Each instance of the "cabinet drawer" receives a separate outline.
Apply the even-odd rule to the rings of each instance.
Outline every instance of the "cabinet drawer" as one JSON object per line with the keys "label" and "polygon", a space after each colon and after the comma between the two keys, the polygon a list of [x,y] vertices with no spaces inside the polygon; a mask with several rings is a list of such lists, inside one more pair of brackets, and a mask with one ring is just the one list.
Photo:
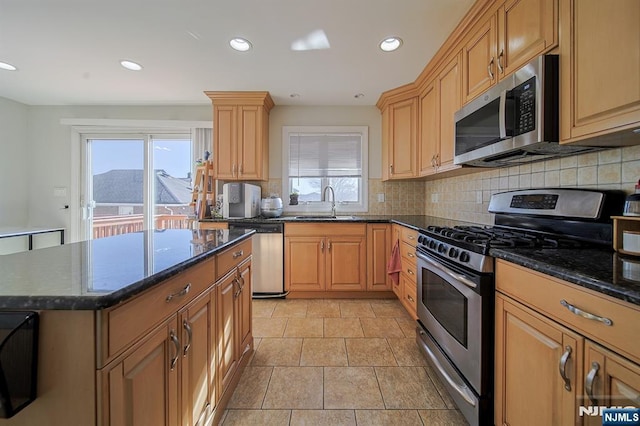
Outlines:
{"label": "cabinet drawer", "polygon": [[342,236],[349,235],[366,236],[366,223],[336,223],[332,224],[320,223],[285,223],[285,237],[294,236],[320,236],[337,235]]}
{"label": "cabinet drawer", "polygon": [[415,246],[412,246],[404,242],[400,243],[400,250],[402,258],[403,266],[406,264],[412,265],[415,270],[416,264],[416,257],[415,253],[416,249]]}
{"label": "cabinet drawer", "polygon": [[123,350],[153,327],[176,312],[215,282],[214,260],[210,259],[200,263],[144,292],[133,299],[112,309],[103,311],[102,315],[103,327],[103,332],[101,340],[103,346],[101,352],[105,361]]}
{"label": "cabinet drawer", "polygon": [[[640,309],[630,304],[619,301],[561,280],[499,259],[496,263],[496,289],[520,301],[526,305],[548,316],[562,324],[606,346],[614,348],[619,352],[637,362],[640,362],[640,341],[637,337],[637,326],[640,322]],[[572,312],[560,303],[563,301],[581,311],[612,320],[610,326],[598,320],[585,318]]]}
{"label": "cabinet drawer", "polygon": [[403,262],[402,265],[402,274],[406,276],[407,278],[408,279],[416,285],[417,281],[417,267],[415,264],[411,264],[408,262]]}
{"label": "cabinet drawer", "polygon": [[405,227],[401,227],[401,240],[406,243],[410,245],[415,249],[417,243],[418,231]]}
{"label": "cabinet drawer", "polygon": [[417,302],[416,304],[417,296],[417,287],[414,280],[407,279],[407,275],[401,274],[402,296],[402,302],[405,307],[408,311],[412,318],[417,319]]}
{"label": "cabinet drawer", "polygon": [[248,258],[251,254],[252,246],[251,239],[248,239],[243,242],[236,245],[222,252],[216,256],[216,280],[227,274],[230,270]]}

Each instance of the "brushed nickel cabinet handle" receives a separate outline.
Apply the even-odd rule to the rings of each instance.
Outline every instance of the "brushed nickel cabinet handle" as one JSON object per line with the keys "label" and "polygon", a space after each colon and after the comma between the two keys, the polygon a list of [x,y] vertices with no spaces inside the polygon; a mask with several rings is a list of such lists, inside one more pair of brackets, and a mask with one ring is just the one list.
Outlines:
{"label": "brushed nickel cabinet handle", "polygon": [[494,59],[492,56],[491,59],[489,63],[487,68],[489,77],[490,77],[490,80],[494,80],[494,74],[492,70],[492,66],[494,63]]}
{"label": "brushed nickel cabinet handle", "polygon": [[236,276],[233,280],[233,285],[235,289],[237,286],[237,290],[235,291],[234,292],[234,298],[238,298],[242,290],[240,286],[240,283]]}
{"label": "brushed nickel cabinet handle", "polygon": [[243,166],[242,162],[239,166],[239,175],[242,175],[243,173]]}
{"label": "brushed nickel cabinet handle", "polygon": [[191,346],[192,340],[192,330],[191,325],[185,318],[183,321],[183,327],[186,331],[187,332],[188,340],[187,344],[184,346],[183,351],[183,356],[186,357],[189,350]]}
{"label": "brushed nickel cabinet handle", "polygon": [[233,259],[236,259],[243,256],[244,254],[243,250],[240,250],[233,253]]}
{"label": "brushed nickel cabinet handle", "polygon": [[244,289],[245,283],[244,276],[243,278],[242,273],[240,270],[239,266],[236,267],[236,272],[238,283],[240,287],[240,291],[242,291]]}
{"label": "brushed nickel cabinet handle", "polygon": [[191,287],[191,283],[188,283],[181,291],[174,293],[170,294],[166,297],[166,301],[167,303],[171,301],[173,299],[177,297],[181,297],[189,293]]}
{"label": "brushed nickel cabinet handle", "polygon": [[499,71],[501,74],[504,73],[504,69],[502,63],[502,58],[504,55],[504,51],[502,48],[498,56],[498,67]]}
{"label": "brushed nickel cabinet handle", "polygon": [[407,295],[407,297],[411,302],[415,303],[415,300],[409,295]]}
{"label": "brushed nickel cabinet handle", "polygon": [[327,245],[327,250],[331,250],[331,242],[329,239]]}
{"label": "brushed nickel cabinet handle", "polygon": [[175,354],[176,355],[171,358],[170,366],[170,370],[173,371],[174,370],[178,360],[180,352],[180,343],[176,335],[174,330],[171,330],[170,334],[170,338],[173,343],[175,347]]}
{"label": "brushed nickel cabinet handle", "polygon": [[414,258],[415,256],[415,255],[409,252],[407,255],[409,256],[407,257]]}
{"label": "brushed nickel cabinet handle", "polygon": [[565,351],[560,360],[559,367],[559,371],[560,375],[564,382],[564,386],[567,391],[571,391],[571,386],[569,377],[567,377],[566,372],[566,366],[570,357],[573,349],[569,346],[565,346]]}
{"label": "brushed nickel cabinet handle", "polygon": [[321,240],[321,242],[320,246],[322,253],[324,250],[324,240]]}
{"label": "brushed nickel cabinet handle", "polygon": [[592,314],[588,312],[582,310],[573,305],[569,304],[566,300],[562,299],[559,303],[566,308],[572,313],[587,319],[598,321],[608,326],[612,326],[613,322],[611,319]]}
{"label": "brushed nickel cabinet handle", "polygon": [[598,372],[600,367],[598,363],[594,361],[591,365],[591,369],[588,374],[585,381],[585,391],[591,402],[593,406],[598,406],[598,400],[594,397],[593,392],[593,384]]}
{"label": "brushed nickel cabinet handle", "polygon": [[393,166],[391,163],[389,166],[389,172],[391,176],[393,173]]}

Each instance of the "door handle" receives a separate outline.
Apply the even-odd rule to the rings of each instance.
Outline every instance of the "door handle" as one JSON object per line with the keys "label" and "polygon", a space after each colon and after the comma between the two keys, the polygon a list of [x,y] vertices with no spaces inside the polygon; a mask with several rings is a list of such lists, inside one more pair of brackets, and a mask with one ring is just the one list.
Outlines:
{"label": "door handle", "polygon": [[191,287],[191,283],[187,283],[187,284],[181,291],[174,293],[168,295],[165,299],[167,303],[171,301],[173,299],[177,297],[181,297],[189,293]]}
{"label": "door handle", "polygon": [[569,304],[566,300],[562,299],[559,303],[566,308],[572,313],[587,319],[598,321],[608,326],[612,326],[613,324],[612,320],[608,318],[592,314],[588,312],[582,310],[573,305]]}
{"label": "door handle", "polygon": [[172,371],[174,370],[178,360],[180,352],[180,343],[176,335],[174,330],[171,330],[170,335],[170,339],[174,345],[175,349],[175,356],[172,357],[170,363],[170,370]]}
{"label": "door handle", "polygon": [[501,74],[504,73],[504,69],[502,63],[502,58],[504,55],[504,51],[502,48],[498,56],[498,67],[499,71]]}
{"label": "door handle", "polygon": [[494,78],[494,74],[492,70],[492,66],[494,63],[494,58],[492,57],[489,63],[487,68],[489,77],[490,77],[490,80],[493,80]]}
{"label": "door handle", "polygon": [[593,406],[598,406],[598,400],[594,397],[593,392],[593,384],[599,370],[600,366],[595,360],[591,365],[591,369],[588,374],[585,381],[585,391],[591,402]]}
{"label": "door handle", "polygon": [[189,350],[191,346],[192,340],[192,330],[191,325],[185,318],[183,321],[183,327],[186,331],[187,332],[188,340],[187,344],[184,346],[183,351],[183,356],[186,357]]}
{"label": "door handle", "polygon": [[565,351],[560,360],[559,369],[560,375],[564,381],[564,386],[567,391],[571,391],[570,379],[566,374],[566,366],[570,357],[573,349],[569,346],[565,346]]}

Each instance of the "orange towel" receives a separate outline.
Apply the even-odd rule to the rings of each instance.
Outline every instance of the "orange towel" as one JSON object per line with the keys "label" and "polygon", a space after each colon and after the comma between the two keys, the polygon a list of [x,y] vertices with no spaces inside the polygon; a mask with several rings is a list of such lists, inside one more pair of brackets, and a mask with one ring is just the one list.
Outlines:
{"label": "orange towel", "polygon": [[387,272],[394,284],[398,285],[400,272],[402,270],[399,240],[397,240],[392,249],[391,254],[387,266]]}

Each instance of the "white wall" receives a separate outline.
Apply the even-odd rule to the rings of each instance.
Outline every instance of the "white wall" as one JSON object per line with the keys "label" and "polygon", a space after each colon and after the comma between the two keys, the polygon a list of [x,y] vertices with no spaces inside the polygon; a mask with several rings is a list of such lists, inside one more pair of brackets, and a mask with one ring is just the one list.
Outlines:
{"label": "white wall", "polygon": [[379,110],[374,106],[352,107],[354,106],[277,106],[270,111],[270,124],[269,175],[270,179],[282,179],[282,126],[316,126],[320,125],[333,126],[368,126],[369,142],[369,179],[377,179],[381,177],[381,115]]}
{"label": "white wall", "polygon": [[24,226],[28,224],[28,178],[33,169],[29,156],[27,132],[28,124],[28,106],[0,97],[0,226]]}

